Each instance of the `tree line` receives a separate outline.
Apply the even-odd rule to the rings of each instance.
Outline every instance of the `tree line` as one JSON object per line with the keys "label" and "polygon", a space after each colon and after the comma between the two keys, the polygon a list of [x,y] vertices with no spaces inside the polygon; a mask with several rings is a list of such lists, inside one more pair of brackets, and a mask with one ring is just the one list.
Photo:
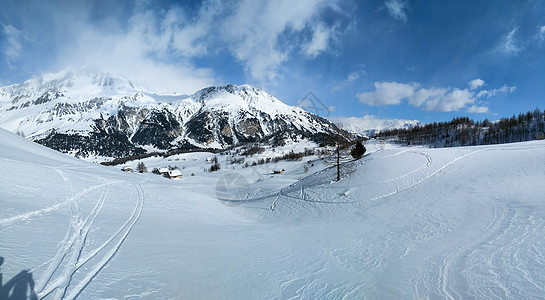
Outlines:
{"label": "tree line", "polygon": [[536,108],[534,111],[530,111],[514,115],[510,118],[502,118],[498,121],[491,121],[487,119],[480,121],[475,121],[466,117],[456,117],[447,122],[435,122],[423,125],[418,125],[411,128],[396,129],[388,130],[377,133],[374,137],[378,139],[386,139],[397,143],[401,143],[409,145],[428,145],[432,147],[445,147],[496,144],[530,141],[545,138],[545,111]]}

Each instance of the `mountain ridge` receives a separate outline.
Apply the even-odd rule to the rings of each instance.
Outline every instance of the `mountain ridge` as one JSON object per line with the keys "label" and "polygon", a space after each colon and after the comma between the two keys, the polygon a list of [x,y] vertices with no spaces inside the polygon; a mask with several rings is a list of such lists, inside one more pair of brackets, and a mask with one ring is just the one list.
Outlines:
{"label": "mountain ridge", "polygon": [[362,117],[333,117],[329,119],[349,132],[359,135],[371,137],[372,136],[386,130],[399,129],[409,129],[422,124],[419,120],[396,119],[387,119],[381,118],[371,115],[366,115]]}
{"label": "mountain ridge", "polygon": [[327,120],[305,111],[299,107],[287,105],[273,96],[258,88],[248,85],[235,85],[215,86],[204,88],[191,95],[159,95],[140,89],[131,80],[104,72],[99,73],[67,71],[0,88],[0,126],[12,132],[22,132],[30,139],[54,149],[77,156],[97,156],[118,157],[154,151],[165,151],[177,148],[186,149],[224,149],[236,145],[253,142],[264,142],[281,145],[287,140],[310,139],[319,143],[331,143],[337,139],[351,139],[349,134]]}

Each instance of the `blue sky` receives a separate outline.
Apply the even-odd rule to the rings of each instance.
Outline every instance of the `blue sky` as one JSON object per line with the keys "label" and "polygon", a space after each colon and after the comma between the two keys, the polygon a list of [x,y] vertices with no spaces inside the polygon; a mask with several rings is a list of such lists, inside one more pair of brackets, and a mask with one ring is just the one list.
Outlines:
{"label": "blue sky", "polygon": [[34,1],[4,0],[0,3],[0,85],[18,83],[46,72],[57,72],[68,67],[92,67],[124,75],[158,92],[192,93],[201,88],[212,85],[248,83],[264,89],[288,104],[295,105],[310,91],[330,110],[319,114],[340,117],[362,117],[416,119],[425,122],[448,120],[455,116],[469,116],[475,119],[496,119],[536,108],[545,109],[545,1],[417,1],[413,0],[351,1],[280,0],[269,1]]}

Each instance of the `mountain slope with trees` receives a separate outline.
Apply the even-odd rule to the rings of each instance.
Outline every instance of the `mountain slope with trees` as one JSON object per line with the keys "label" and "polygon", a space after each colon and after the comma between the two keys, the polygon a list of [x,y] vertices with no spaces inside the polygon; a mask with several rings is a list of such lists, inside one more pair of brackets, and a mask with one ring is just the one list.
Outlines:
{"label": "mountain slope with trees", "polygon": [[388,130],[378,133],[374,137],[408,145],[429,145],[433,147],[444,147],[497,144],[529,141],[536,140],[540,140],[545,138],[545,112],[537,108],[535,110],[514,115],[510,118],[503,118],[498,121],[490,121],[486,119],[482,121],[475,121],[466,117],[458,117],[448,122],[436,122],[423,125],[418,125],[412,128],[405,128]]}

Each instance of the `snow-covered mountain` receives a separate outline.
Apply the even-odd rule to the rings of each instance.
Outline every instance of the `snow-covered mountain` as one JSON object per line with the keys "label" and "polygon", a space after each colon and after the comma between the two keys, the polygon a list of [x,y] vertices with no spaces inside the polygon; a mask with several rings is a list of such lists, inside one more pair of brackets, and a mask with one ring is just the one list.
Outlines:
{"label": "snow-covered mountain", "polygon": [[281,144],[287,139],[307,138],[320,143],[331,141],[341,136],[348,136],[346,132],[325,119],[309,113],[298,107],[287,105],[265,92],[250,85],[211,87],[203,89],[192,95],[157,95],[139,87],[128,79],[105,72],[91,72],[87,68],[74,71],[65,71],[5,87],[0,87],[0,127],[22,134],[28,138],[52,148],[78,156],[96,155],[114,157],[138,154],[154,150],[205,148],[222,149],[242,143],[262,141]]}
{"label": "snow-covered mountain", "polygon": [[371,136],[381,131],[386,130],[398,128],[411,128],[417,125],[422,124],[417,120],[395,119],[386,119],[378,118],[374,116],[370,115],[366,115],[362,117],[334,117],[330,118],[331,121],[338,125],[342,128],[352,133],[367,136]]}

